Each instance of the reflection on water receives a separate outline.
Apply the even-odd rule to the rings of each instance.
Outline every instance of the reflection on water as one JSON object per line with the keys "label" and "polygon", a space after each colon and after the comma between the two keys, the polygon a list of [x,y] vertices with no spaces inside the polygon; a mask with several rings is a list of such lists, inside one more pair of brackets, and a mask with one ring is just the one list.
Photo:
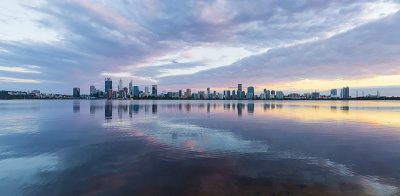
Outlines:
{"label": "reflection on water", "polygon": [[145,101],[93,100],[57,101],[0,101],[0,180],[0,189],[4,195],[143,195],[358,195],[400,195],[400,102],[390,101]]}

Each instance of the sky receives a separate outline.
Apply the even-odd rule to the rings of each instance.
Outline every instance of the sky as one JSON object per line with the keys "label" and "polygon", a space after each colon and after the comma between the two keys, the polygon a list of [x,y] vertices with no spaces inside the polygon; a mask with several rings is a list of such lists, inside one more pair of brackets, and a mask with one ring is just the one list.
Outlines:
{"label": "sky", "polygon": [[88,94],[90,84],[104,91],[104,77],[111,77],[115,89],[120,78],[127,87],[130,80],[142,88],[146,85],[158,84],[159,91],[176,91],[180,89],[204,90],[208,87],[218,91],[236,88],[238,83],[242,83],[244,87],[254,86],[259,93],[265,88],[288,92],[326,91],[332,88],[350,87],[351,94],[355,95],[356,91],[375,94],[378,89],[381,95],[392,96],[400,96],[400,0],[395,0],[308,0],[255,0],[251,1],[233,0],[99,0],[95,1],[85,0],[0,1],[0,90],[29,90],[38,89],[42,92],[72,94],[73,87],[80,87],[83,94]]}

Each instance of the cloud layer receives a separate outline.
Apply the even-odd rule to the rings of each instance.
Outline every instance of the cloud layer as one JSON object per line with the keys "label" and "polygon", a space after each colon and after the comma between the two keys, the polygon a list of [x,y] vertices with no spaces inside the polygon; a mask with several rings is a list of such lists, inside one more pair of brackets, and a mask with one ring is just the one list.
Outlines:
{"label": "cloud layer", "polygon": [[[255,1],[251,2],[218,0],[212,1],[163,1],[159,0],[137,1],[44,1],[34,4],[25,1],[0,3],[1,14],[0,27],[6,30],[0,34],[0,85],[5,89],[13,89],[24,90],[37,88],[49,92],[70,93],[72,87],[78,86],[84,90],[93,84],[102,90],[104,77],[111,76],[116,81],[122,78],[126,84],[131,78],[137,85],[147,85],[157,83],[161,89],[174,90],[185,88],[195,88],[202,89],[209,87],[220,89],[231,87],[239,83],[255,86],[259,89],[270,86],[274,88],[287,89],[325,88],[317,84],[307,87],[295,86],[303,80],[331,81],[330,85],[341,84],[336,81],[353,81],[379,77],[400,75],[399,57],[400,47],[400,3],[396,1],[296,1]],[[379,86],[393,86],[389,80]]]}

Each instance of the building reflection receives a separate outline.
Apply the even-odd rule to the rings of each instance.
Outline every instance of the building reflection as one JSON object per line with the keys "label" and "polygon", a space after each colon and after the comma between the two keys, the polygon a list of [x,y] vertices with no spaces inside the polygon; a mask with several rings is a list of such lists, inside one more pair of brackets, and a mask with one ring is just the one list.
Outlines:
{"label": "building reflection", "polygon": [[247,111],[249,114],[253,114],[254,112],[254,103],[248,103],[247,106]]}
{"label": "building reflection", "polygon": [[105,106],[105,119],[112,119],[112,111],[113,107],[112,105],[112,101],[106,101]]}
{"label": "building reflection", "polygon": [[[397,124],[400,128],[400,123],[394,123],[398,118],[398,114],[388,110],[384,110],[379,107],[374,106],[373,110],[369,107],[359,107],[356,102],[323,102],[319,103],[299,102],[281,102],[277,103],[271,102],[253,102],[249,103],[245,102],[206,102],[202,103],[196,102],[176,102],[178,103],[156,101],[152,102],[140,101],[118,101],[109,100],[105,101],[92,101],[88,102],[82,101],[73,101],[73,112],[77,114],[86,103],[90,103],[90,115],[94,116],[96,112],[103,110],[105,119],[112,119],[113,115],[113,110],[118,112],[118,118],[122,119],[126,117],[132,118],[142,112],[154,115],[167,115],[184,111],[194,113],[220,113],[222,112],[233,113],[240,117],[247,114],[251,115],[255,117],[270,116],[278,118],[290,118],[305,122],[313,122],[329,120],[341,120],[344,118],[351,120],[362,122],[373,122],[377,124]],[[376,116],[374,110],[382,110],[379,116]]]}
{"label": "building reflection", "polygon": [[73,112],[75,113],[79,113],[80,111],[80,101],[78,100],[74,100],[73,105]]}

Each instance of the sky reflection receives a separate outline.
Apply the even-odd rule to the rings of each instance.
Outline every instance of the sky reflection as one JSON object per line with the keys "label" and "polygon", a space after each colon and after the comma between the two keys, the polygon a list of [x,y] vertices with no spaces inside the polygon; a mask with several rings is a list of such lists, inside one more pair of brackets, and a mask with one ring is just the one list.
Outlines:
{"label": "sky reflection", "polygon": [[[376,102],[274,101],[269,102],[257,101],[229,102],[217,101],[132,101],[81,100],[77,101],[22,101],[18,107],[27,109],[13,109],[16,105],[12,102],[1,102],[0,107],[4,108],[2,115],[0,142],[0,176],[8,193],[14,195],[41,195],[51,193],[61,195],[94,195],[103,194],[122,195],[126,194],[151,195],[189,195],[195,193],[206,195],[235,194],[239,190],[249,194],[280,194],[282,190],[297,194],[318,195],[328,193],[334,195],[353,195],[357,194],[392,195],[398,194],[400,185],[399,124],[396,119],[400,112],[400,104],[396,102]],[[7,117],[20,115],[17,121]],[[23,126],[25,122],[36,126]],[[14,179],[25,179],[16,183]],[[29,167],[23,166],[30,163]]]}

